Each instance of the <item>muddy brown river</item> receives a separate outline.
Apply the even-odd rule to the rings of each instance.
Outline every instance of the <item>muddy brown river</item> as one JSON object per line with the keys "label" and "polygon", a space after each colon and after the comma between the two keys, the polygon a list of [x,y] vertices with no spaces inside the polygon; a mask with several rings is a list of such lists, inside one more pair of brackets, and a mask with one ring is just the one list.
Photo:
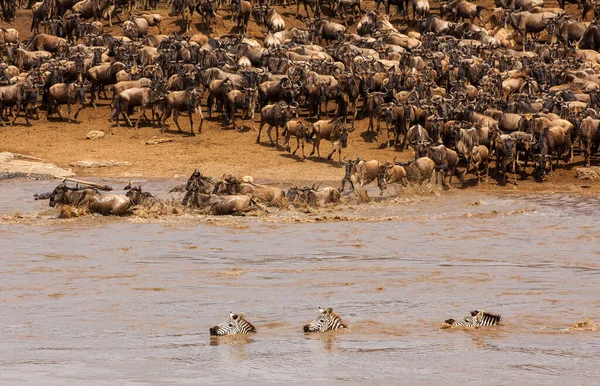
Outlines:
{"label": "muddy brown river", "polygon": [[[501,197],[462,192],[415,194],[410,198],[340,208],[337,212],[367,221],[314,221],[319,215],[275,213],[265,218],[235,217],[211,222],[201,215],[162,219],[80,217],[73,219],[56,219],[57,211],[48,209],[48,201],[32,201],[32,194],[51,190],[56,182],[0,181],[0,308],[0,384],[160,384],[325,382],[443,384],[474,383],[513,384],[587,384],[599,382],[600,331],[565,330],[585,317],[600,323],[600,198],[587,196],[558,194],[509,194]],[[441,330],[438,324],[447,318],[465,316],[473,308],[502,314],[504,325],[486,330]],[[227,320],[229,311],[243,312],[259,331],[245,338],[209,339],[208,328]],[[319,307],[333,307],[350,327],[348,332],[306,335],[301,327],[316,316]],[[166,198],[166,183],[152,180],[144,186]]]}

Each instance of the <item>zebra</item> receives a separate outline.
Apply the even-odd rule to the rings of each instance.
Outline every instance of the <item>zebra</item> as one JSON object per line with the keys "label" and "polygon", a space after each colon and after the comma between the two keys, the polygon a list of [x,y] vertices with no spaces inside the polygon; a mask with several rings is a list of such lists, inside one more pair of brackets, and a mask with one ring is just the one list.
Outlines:
{"label": "zebra", "polygon": [[320,313],[316,319],[303,327],[304,332],[324,332],[331,331],[343,328],[347,328],[347,326],[342,322],[341,318],[338,314],[334,313],[332,308],[319,308]]}
{"label": "zebra", "polygon": [[452,319],[445,320],[446,328],[453,327],[486,327],[498,325],[502,321],[502,317],[498,314],[487,313],[482,310],[475,310],[470,312],[471,315],[458,320]]}
{"label": "zebra", "polygon": [[210,328],[209,331],[211,336],[219,336],[241,334],[247,334],[251,333],[256,332],[256,328],[249,322],[244,318],[244,313],[234,314],[230,311],[230,318],[229,322],[222,323],[216,326]]}

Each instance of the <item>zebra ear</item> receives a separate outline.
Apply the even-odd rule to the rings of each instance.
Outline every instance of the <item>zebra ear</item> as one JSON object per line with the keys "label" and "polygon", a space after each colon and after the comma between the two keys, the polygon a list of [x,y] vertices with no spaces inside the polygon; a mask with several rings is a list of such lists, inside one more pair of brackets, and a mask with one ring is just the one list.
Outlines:
{"label": "zebra ear", "polygon": [[328,308],[327,309],[327,313],[329,314],[333,313],[333,309],[330,307]]}
{"label": "zebra ear", "polygon": [[242,320],[244,320],[244,313],[242,312],[237,315],[237,320],[238,322]]}
{"label": "zebra ear", "polygon": [[319,311],[321,314],[325,314],[326,313],[326,309],[324,309],[320,307],[319,306]]}

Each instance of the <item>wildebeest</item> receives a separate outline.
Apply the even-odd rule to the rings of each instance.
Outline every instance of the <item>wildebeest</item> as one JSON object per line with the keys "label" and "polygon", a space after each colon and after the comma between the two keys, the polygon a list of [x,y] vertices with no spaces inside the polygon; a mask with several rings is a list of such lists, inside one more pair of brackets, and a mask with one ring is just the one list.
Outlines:
{"label": "wildebeest", "polygon": [[[134,127],[138,128],[142,117],[145,117],[145,112],[147,108],[151,108],[158,100],[163,98],[163,95],[161,91],[152,87],[143,87],[141,88],[134,88],[128,89],[120,93],[118,97],[115,112],[111,119],[116,120],[115,124],[119,127],[119,116],[122,114],[128,125],[132,127],[134,126],[130,119],[129,116],[132,113],[133,107],[139,107],[140,109],[139,115]],[[152,120],[154,123],[154,113],[152,110]]]}
{"label": "wildebeest", "polygon": [[500,171],[502,171],[503,177],[503,184],[506,184],[506,174],[509,164],[513,173],[514,181],[514,185],[517,186],[516,177],[516,144],[514,138],[506,134],[500,134],[494,142],[495,143],[496,161],[496,174]]}
{"label": "wildebeest", "polygon": [[56,204],[63,205],[68,205],[78,207],[90,212],[105,215],[123,215],[130,214],[133,204],[129,198],[123,195],[113,194],[101,194],[96,189],[86,188],[81,189],[68,187],[65,183],[60,183],[51,194],[49,205],[53,208]]}
{"label": "wildebeest", "polygon": [[193,127],[193,113],[200,115],[200,123],[198,127],[198,133],[201,133],[204,118],[201,109],[201,103],[202,93],[195,88],[191,88],[184,91],[176,91],[166,94],[162,103],[164,110],[162,119],[161,132],[164,132],[166,125],[166,120],[173,114],[173,119],[179,131],[182,131],[178,121],[179,114],[182,112],[187,112],[190,123],[190,132],[192,136],[195,135]]}
{"label": "wildebeest", "polygon": [[281,189],[276,187],[268,186],[245,182],[237,176],[230,175],[226,175],[215,184],[212,194],[238,195],[243,194],[248,196],[257,201],[273,205],[277,205],[285,196],[285,192]]}
{"label": "wildebeest", "polygon": [[285,139],[284,146],[287,152],[291,152],[290,141],[291,137],[295,137],[297,142],[297,147],[292,153],[294,156],[301,144],[302,148],[302,159],[305,159],[304,146],[306,141],[309,136],[309,130],[304,123],[305,122],[299,121],[291,120],[286,123],[284,131],[282,135]]}
{"label": "wildebeest", "polygon": [[474,146],[470,149],[464,154],[467,161],[467,166],[466,173],[471,169],[475,171],[477,178],[477,183],[478,185],[481,181],[480,166],[484,166],[485,172],[486,182],[489,174],[489,165],[490,161],[489,152],[488,148],[484,145],[478,145]]}
{"label": "wildebeest", "polygon": [[193,208],[204,209],[207,213],[215,215],[229,215],[237,213],[243,213],[259,209],[255,201],[246,195],[236,195],[220,196],[213,194],[208,194],[200,193],[199,189],[197,185],[193,185],[187,192],[182,201],[183,206],[188,206],[188,204]]}
{"label": "wildebeest", "polygon": [[[550,128],[544,128],[538,140],[539,144],[540,158],[539,160],[537,180],[542,180],[545,174],[547,161],[553,156],[556,156],[556,165],[558,165],[559,159],[564,157],[565,162],[572,160],[573,151],[571,139],[571,131],[564,128],[555,126]],[[550,159],[550,171],[552,171],[552,163]]]}
{"label": "wildebeest", "polygon": [[320,120],[314,123],[310,136],[311,140],[313,140],[313,148],[310,154],[312,156],[317,151],[319,160],[321,159],[320,152],[320,143],[322,139],[331,141],[332,145],[332,151],[326,158],[330,160],[334,152],[338,151],[338,162],[341,162],[341,156],[342,148],[347,147],[347,142],[348,134],[354,131],[354,121],[352,128],[348,129],[339,118],[335,118],[328,120]]}
{"label": "wildebeest", "polygon": [[584,156],[585,166],[590,166],[590,156],[597,152],[600,144],[600,133],[599,128],[600,124],[600,120],[589,116],[581,121],[580,125],[580,129],[582,144],[584,152]]}
{"label": "wildebeest", "polygon": [[141,186],[135,186],[130,188],[126,194],[126,196],[130,199],[134,206],[139,206],[149,210],[161,210],[165,208],[165,203],[161,200],[148,192],[143,192]]}
{"label": "wildebeest", "polygon": [[238,109],[242,109],[242,127],[246,118],[250,118],[253,130],[255,129],[254,124],[254,116],[256,107],[258,100],[258,90],[255,88],[245,88],[241,90],[233,90],[227,93],[227,97],[226,112],[229,119],[231,119],[234,129],[239,130],[235,121],[235,115]]}
{"label": "wildebeest", "polygon": [[[457,169],[459,159],[458,155],[454,150],[446,148],[443,144],[436,146],[427,146],[427,157],[434,161],[436,166],[436,169],[442,172],[442,183],[444,187],[451,187],[452,178],[455,174],[463,185],[464,183],[463,175]],[[449,174],[450,176],[448,183],[445,179]]]}
{"label": "wildebeest", "polygon": [[326,308],[319,308],[319,314],[316,319],[311,322],[303,327],[304,332],[318,332],[320,333],[342,329],[348,328],[342,321],[341,317],[336,313],[334,313],[332,307]]}
{"label": "wildebeest", "polygon": [[[267,105],[261,109],[261,123],[259,127],[256,143],[260,143],[260,138],[263,126],[266,124],[268,125],[267,133],[271,145],[275,144],[278,148],[279,144],[279,127],[284,127],[289,120],[291,120],[293,114],[298,107],[298,103],[288,104],[285,102],[281,101],[276,104]],[[276,134],[276,140],[274,144],[271,134],[271,131],[275,126]]]}
{"label": "wildebeest", "polygon": [[62,83],[58,83],[51,86],[48,93],[48,101],[46,119],[47,120],[49,115],[52,113],[54,108],[57,108],[57,112],[61,119],[63,118],[60,112],[60,105],[66,104],[68,110],[67,115],[68,123],[71,123],[71,105],[79,103],[79,107],[72,118],[76,120],[81,109],[84,108],[85,96],[85,89],[87,85],[76,81],[68,84]]}

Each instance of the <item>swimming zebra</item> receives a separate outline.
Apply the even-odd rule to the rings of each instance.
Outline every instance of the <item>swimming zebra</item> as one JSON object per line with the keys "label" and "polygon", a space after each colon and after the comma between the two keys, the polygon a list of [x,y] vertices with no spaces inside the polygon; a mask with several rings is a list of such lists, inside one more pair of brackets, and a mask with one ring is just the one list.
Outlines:
{"label": "swimming zebra", "polygon": [[485,327],[498,325],[502,321],[502,317],[498,314],[487,313],[482,310],[475,310],[470,312],[471,315],[458,320],[453,319],[449,319],[444,322],[449,326],[446,327]]}
{"label": "swimming zebra", "polygon": [[341,317],[337,314],[333,312],[332,308],[319,308],[320,315],[313,321],[303,327],[304,332],[324,332],[336,330],[342,328],[347,328],[347,326],[342,322]]}
{"label": "swimming zebra", "polygon": [[234,314],[230,311],[230,318],[229,322],[222,323],[209,329],[211,336],[219,336],[241,334],[247,334],[251,333],[256,332],[256,328],[249,322],[244,318],[244,313]]}

